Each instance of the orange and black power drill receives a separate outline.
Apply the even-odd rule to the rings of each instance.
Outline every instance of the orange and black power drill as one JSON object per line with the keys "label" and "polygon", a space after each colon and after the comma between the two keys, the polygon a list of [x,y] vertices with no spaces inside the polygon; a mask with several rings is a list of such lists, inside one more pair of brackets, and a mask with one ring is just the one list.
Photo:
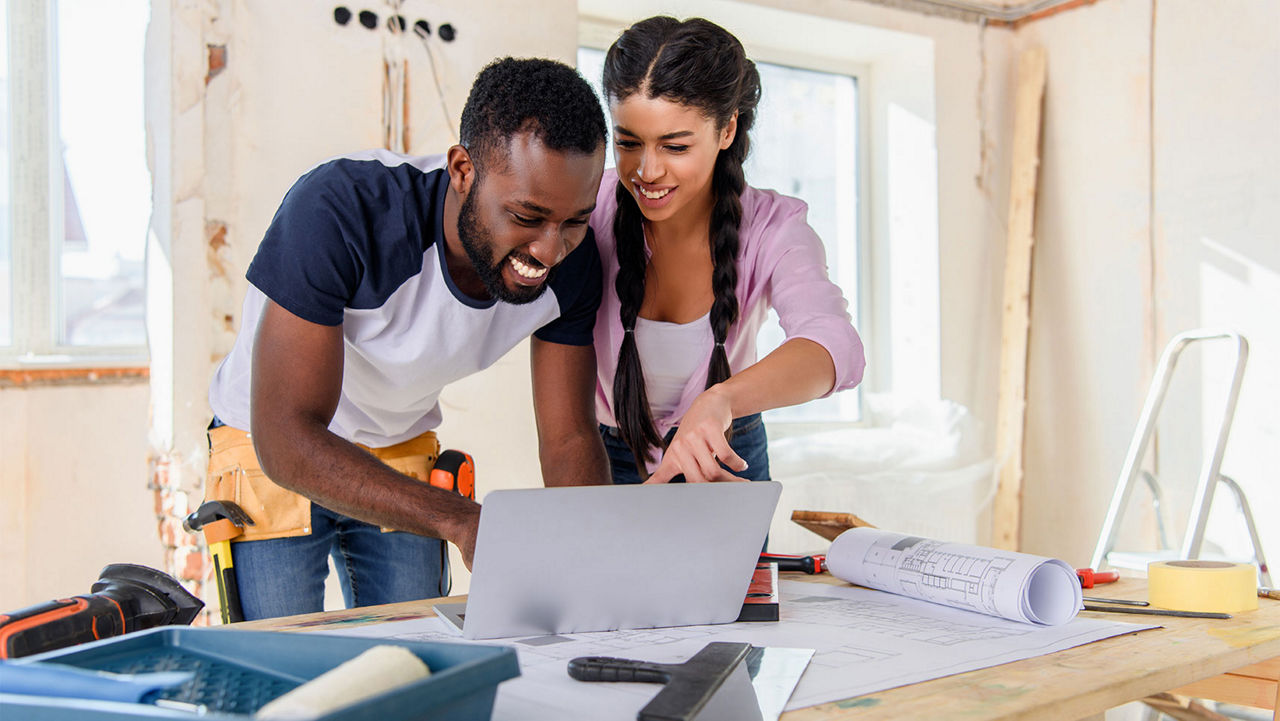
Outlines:
{"label": "orange and black power drill", "polygon": [[475,501],[475,468],[473,458],[465,452],[450,449],[441,453],[429,475],[429,484],[435,487],[456,492],[471,500]]}
{"label": "orange and black power drill", "polygon": [[112,564],[104,568],[89,594],[46,602],[9,613],[0,613],[0,659],[11,659],[158,626],[191,624],[205,604],[191,594],[170,576],[145,566],[130,564]]}

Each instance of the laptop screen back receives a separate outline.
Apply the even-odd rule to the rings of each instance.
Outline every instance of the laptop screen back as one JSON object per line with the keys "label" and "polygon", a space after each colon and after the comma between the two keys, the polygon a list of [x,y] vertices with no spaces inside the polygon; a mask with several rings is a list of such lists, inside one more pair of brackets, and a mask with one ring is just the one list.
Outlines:
{"label": "laptop screen back", "polygon": [[468,639],[722,623],[736,620],[782,488],[777,482],[732,482],[722,483],[574,487],[493,491],[483,502],[463,632]]}

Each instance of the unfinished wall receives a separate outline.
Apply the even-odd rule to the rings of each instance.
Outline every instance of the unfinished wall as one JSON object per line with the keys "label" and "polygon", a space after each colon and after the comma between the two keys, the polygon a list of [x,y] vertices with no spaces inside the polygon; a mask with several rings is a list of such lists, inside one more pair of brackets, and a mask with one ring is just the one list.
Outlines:
{"label": "unfinished wall", "polygon": [[7,611],[59,597],[87,593],[104,565],[126,562],[158,567],[161,561],[151,496],[147,488],[146,436],[148,395],[145,380],[120,384],[0,387],[0,560],[5,581],[0,586],[0,611]]}
{"label": "unfinished wall", "polygon": [[[1280,483],[1275,482],[1280,443],[1280,325],[1273,311],[1280,306],[1280,134],[1280,6],[1272,2],[1237,0],[1207,6],[1189,2],[1159,3],[1155,21],[1154,134],[1155,236],[1158,250],[1157,325],[1163,339],[1193,327],[1229,328],[1241,332],[1250,342],[1249,363],[1222,471],[1242,484],[1261,526],[1262,544],[1274,560],[1280,552],[1280,529],[1271,520],[1280,508]],[[1216,350],[1202,359],[1189,400],[1200,412],[1177,420],[1161,443],[1159,465],[1162,476],[1179,467],[1199,467],[1200,452],[1189,458],[1176,454],[1189,449],[1201,450],[1214,428],[1230,371],[1229,359]],[[1249,547],[1230,496],[1219,493],[1210,522],[1210,540],[1228,553],[1247,553]]]}
{"label": "unfinished wall", "polygon": [[[1244,485],[1259,517],[1273,516],[1280,502],[1275,482],[1280,329],[1274,315],[1280,289],[1280,183],[1276,174],[1280,151],[1280,6],[1263,0],[1206,4],[1183,0],[1107,0],[1029,24],[1016,32],[1016,44],[1046,46],[1049,66],[1037,224],[1029,385],[1024,549],[1058,555],[1077,565],[1087,564],[1160,350],[1176,332],[1204,326],[1234,327],[1250,338],[1253,352],[1223,470]],[[1202,358],[1189,352],[1171,393],[1152,466],[1170,494],[1168,505],[1183,519],[1228,373],[1226,354],[1215,351]],[[1210,538],[1214,544],[1242,552],[1244,540],[1230,500],[1224,493],[1217,502]],[[1129,548],[1155,542],[1148,495],[1138,491],[1124,527]],[[1280,553],[1280,532],[1264,522],[1263,546]],[[1171,528],[1175,540],[1181,533],[1180,521]]]}

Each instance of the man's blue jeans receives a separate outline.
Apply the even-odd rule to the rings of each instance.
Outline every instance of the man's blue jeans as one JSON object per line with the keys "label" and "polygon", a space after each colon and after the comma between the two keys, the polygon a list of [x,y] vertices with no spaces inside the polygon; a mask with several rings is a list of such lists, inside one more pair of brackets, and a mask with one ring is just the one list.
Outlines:
{"label": "man's blue jeans", "polygon": [[231,543],[235,571],[245,621],[323,611],[325,580],[328,574],[328,557],[332,556],[347,608],[446,596],[450,590],[446,542],[405,532],[383,533],[379,527],[338,514],[313,502],[311,506],[311,535]]}

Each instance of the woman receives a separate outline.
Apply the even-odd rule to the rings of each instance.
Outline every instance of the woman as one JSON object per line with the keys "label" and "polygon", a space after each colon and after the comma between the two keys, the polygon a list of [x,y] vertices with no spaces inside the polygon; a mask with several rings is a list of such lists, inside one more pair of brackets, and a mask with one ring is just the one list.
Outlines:
{"label": "woman", "polygon": [[[745,185],[743,167],[760,92],[758,72],[735,37],[707,20],[657,17],[639,22],[623,32],[607,53],[602,83],[614,126],[616,170],[606,173],[591,221],[604,264],[605,291],[595,328],[597,363],[597,413],[616,483],[731,480],[768,478],[767,440],[759,412],[806,401],[857,385],[864,369],[863,351],[839,288],[827,278],[822,243],[807,222],[804,202]],[[770,306],[777,310],[788,340],[763,360],[756,360],[756,336]]]}

